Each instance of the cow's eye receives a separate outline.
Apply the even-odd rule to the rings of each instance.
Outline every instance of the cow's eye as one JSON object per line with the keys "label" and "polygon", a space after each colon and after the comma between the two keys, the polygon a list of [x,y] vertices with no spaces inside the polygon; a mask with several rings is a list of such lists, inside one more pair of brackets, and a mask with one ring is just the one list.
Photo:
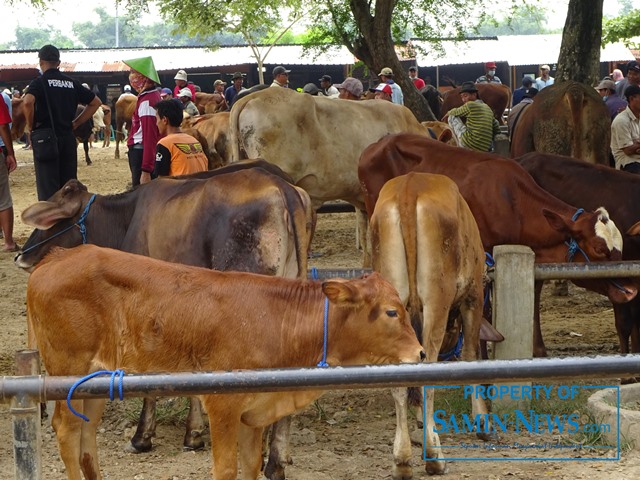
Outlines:
{"label": "cow's eye", "polygon": [[391,310],[387,310],[386,313],[388,316],[394,318],[398,316],[398,314],[397,310],[393,309],[389,309]]}

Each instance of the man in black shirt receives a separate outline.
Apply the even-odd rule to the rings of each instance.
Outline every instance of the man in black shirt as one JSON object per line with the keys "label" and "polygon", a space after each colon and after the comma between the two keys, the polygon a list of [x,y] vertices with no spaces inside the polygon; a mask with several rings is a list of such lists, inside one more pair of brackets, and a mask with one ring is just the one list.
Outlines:
{"label": "man in black shirt", "polygon": [[[31,82],[24,98],[24,109],[26,120],[26,130],[32,133],[32,142],[38,199],[47,200],[69,180],[77,178],[77,143],[72,130],[90,119],[101,104],[100,99],[91,91],[82,87],[81,83],[59,72],[60,58],[59,50],[54,45],[45,45],[39,51],[38,56],[42,75]],[[76,111],[78,104],[87,105],[84,110],[76,119]],[[53,137],[50,142],[46,137]]]}

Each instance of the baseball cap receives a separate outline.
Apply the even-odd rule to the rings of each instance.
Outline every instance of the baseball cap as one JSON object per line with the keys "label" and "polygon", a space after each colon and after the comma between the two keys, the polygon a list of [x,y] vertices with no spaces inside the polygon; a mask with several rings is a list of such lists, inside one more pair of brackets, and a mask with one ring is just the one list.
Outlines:
{"label": "baseball cap", "polygon": [[628,102],[629,102],[630,97],[637,95],[640,95],[640,86],[636,85],[631,85],[625,89],[624,94]]}
{"label": "baseball cap", "polygon": [[38,53],[39,60],[47,61],[51,61],[56,62],[60,61],[60,53],[57,47],[50,44],[42,46]]}
{"label": "baseball cap", "polygon": [[224,80],[219,79],[214,82],[214,87],[221,84],[224,85],[226,85],[226,82],[222,81]]}
{"label": "baseball cap", "polygon": [[496,68],[496,63],[493,61],[489,61],[491,62],[486,62],[485,65],[486,68]]}
{"label": "baseball cap", "polygon": [[627,71],[632,70],[636,72],[640,72],[640,64],[636,61],[629,61],[627,65]]}
{"label": "baseball cap", "polygon": [[470,81],[467,81],[462,84],[461,88],[459,93],[476,93],[479,91],[478,90],[474,82]]}
{"label": "baseball cap", "polygon": [[417,71],[417,67],[415,66],[410,66],[408,70],[411,71]]}
{"label": "baseball cap", "polygon": [[191,90],[188,88],[184,88],[180,90],[178,94],[179,97],[187,97],[192,98],[193,95],[192,94]]}
{"label": "baseball cap", "polygon": [[291,72],[291,70],[288,70],[286,69],[282,66],[276,66],[273,70],[272,74],[273,74],[274,77],[280,74],[287,74]]}
{"label": "baseball cap", "polygon": [[86,83],[82,83],[82,87],[87,88],[85,89],[90,89],[89,85]]}
{"label": "baseball cap", "polygon": [[331,83],[332,81],[332,80],[331,76],[327,75],[323,75],[319,80],[320,81],[327,81]]}
{"label": "baseball cap", "polygon": [[305,84],[302,90],[305,93],[312,95],[317,96],[320,91],[320,89],[313,83],[308,83],[306,84]]}
{"label": "baseball cap", "polygon": [[530,77],[526,76],[528,77],[524,77],[522,81],[522,85],[526,87],[530,87],[533,83],[533,81]]}
{"label": "baseball cap", "polygon": [[131,91],[131,86],[129,85],[124,85],[123,90],[126,91]]}
{"label": "baseball cap", "polygon": [[385,83],[380,83],[377,87],[369,89],[371,90],[369,91],[378,92],[382,92],[387,94],[392,95],[392,89],[390,85]]}
{"label": "baseball cap", "polygon": [[388,67],[383,67],[378,75],[379,76],[392,76],[393,74],[393,73],[392,69]]}
{"label": "baseball cap", "polygon": [[549,65],[545,64],[543,65],[541,65],[540,68],[542,70],[550,70],[550,69]]}
{"label": "baseball cap", "polygon": [[160,93],[162,94],[160,95],[171,95],[172,93],[171,89],[165,87],[164,89],[163,87]]}
{"label": "baseball cap", "polygon": [[615,83],[611,80],[602,80],[598,86],[597,85],[596,90],[609,89],[607,90],[615,91]]}
{"label": "baseball cap", "polygon": [[345,89],[353,95],[357,97],[361,96],[363,92],[363,86],[361,81],[355,78],[351,77],[347,77],[341,84],[335,84],[334,86],[338,89]]}

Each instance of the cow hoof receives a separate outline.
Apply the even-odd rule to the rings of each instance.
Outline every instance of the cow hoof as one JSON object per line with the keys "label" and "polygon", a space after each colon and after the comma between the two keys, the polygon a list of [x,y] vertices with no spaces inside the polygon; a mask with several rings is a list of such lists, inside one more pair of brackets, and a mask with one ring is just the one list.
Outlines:
{"label": "cow hoof", "polygon": [[284,480],[286,479],[284,466],[278,465],[274,462],[268,462],[264,470],[264,476],[270,480]]}
{"label": "cow hoof", "polygon": [[413,474],[411,465],[407,464],[397,464],[393,466],[392,477],[393,480],[410,480],[413,478]]}
{"label": "cow hoof", "polygon": [[139,440],[135,438],[132,438],[131,442],[125,446],[125,451],[129,453],[146,453],[152,450],[152,443],[150,439],[144,440]]}
{"label": "cow hoof", "polygon": [[91,160],[87,160],[86,164],[88,165],[92,165],[92,161]]}
{"label": "cow hoof", "polygon": [[193,439],[189,442],[185,441],[183,445],[183,451],[195,451],[203,449],[205,445],[203,440],[200,438],[196,439],[198,440]]}
{"label": "cow hoof", "polygon": [[496,432],[478,432],[476,434],[478,438],[486,442],[491,442],[495,443],[499,440],[498,436]]}
{"label": "cow hoof", "polygon": [[632,377],[628,378],[622,378],[620,381],[621,385],[630,384],[638,383],[639,379],[635,377]]}
{"label": "cow hoof", "polygon": [[447,469],[446,462],[442,460],[438,461],[427,461],[425,466],[425,470],[428,475],[443,475],[447,473]]}

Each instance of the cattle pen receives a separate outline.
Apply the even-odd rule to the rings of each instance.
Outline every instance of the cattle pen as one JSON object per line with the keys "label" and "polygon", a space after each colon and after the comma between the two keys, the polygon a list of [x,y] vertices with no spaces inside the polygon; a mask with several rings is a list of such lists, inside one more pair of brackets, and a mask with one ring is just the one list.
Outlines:
{"label": "cattle pen", "polygon": [[[399,386],[442,385],[482,383],[522,382],[624,377],[640,374],[640,355],[530,359],[533,304],[533,284],[535,280],[631,277],[640,276],[640,264],[634,262],[557,264],[533,264],[533,252],[524,246],[500,246],[494,251],[496,262],[495,270],[492,274],[495,283],[494,298],[494,318],[499,329],[511,333],[502,346],[495,349],[495,360],[436,364],[246,371],[128,375],[121,380],[122,396],[128,398],[148,395],[171,396],[178,394],[230,393],[260,391],[289,391],[313,388],[332,389],[372,388]],[[40,367],[36,351],[18,352],[16,375],[3,377],[0,384],[0,400],[11,405],[10,411],[13,420],[15,479],[40,479],[42,475],[40,455],[40,421],[39,402],[66,399],[71,388],[80,377],[50,377],[39,375]],[[109,392],[114,386],[113,378],[96,376],[74,389],[74,398],[109,398]],[[317,270],[318,278],[358,276],[367,272],[359,269]]]}

